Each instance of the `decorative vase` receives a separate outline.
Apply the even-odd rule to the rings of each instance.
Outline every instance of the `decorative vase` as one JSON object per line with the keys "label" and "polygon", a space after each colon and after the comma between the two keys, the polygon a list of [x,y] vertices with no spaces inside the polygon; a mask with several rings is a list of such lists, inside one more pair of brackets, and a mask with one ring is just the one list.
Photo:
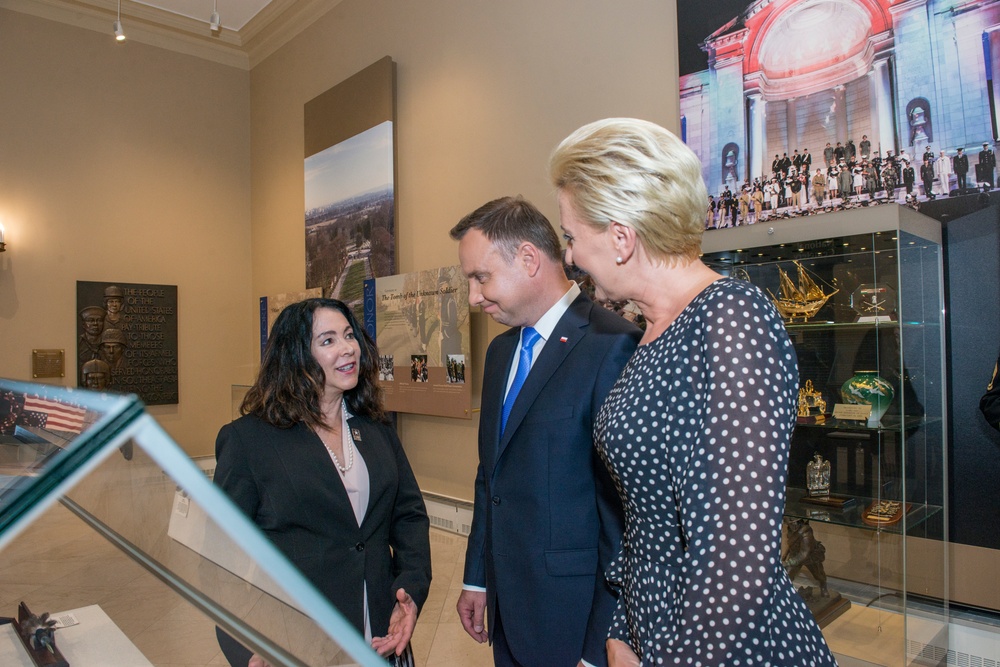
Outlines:
{"label": "decorative vase", "polygon": [[885,413],[894,397],[894,389],[890,383],[878,375],[876,371],[858,371],[841,386],[841,397],[845,403],[853,404],[870,405],[872,409],[868,421],[868,425],[874,427],[879,425],[881,418]]}

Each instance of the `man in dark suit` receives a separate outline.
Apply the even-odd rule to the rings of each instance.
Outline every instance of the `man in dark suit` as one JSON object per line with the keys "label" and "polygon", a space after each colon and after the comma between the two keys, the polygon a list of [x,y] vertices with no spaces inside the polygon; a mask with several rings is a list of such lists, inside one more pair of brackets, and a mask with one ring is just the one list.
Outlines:
{"label": "man in dark suit", "polygon": [[996,165],[996,160],[994,152],[990,149],[988,143],[983,142],[983,147],[979,154],[979,161],[977,167],[978,176],[977,181],[985,184],[992,188],[994,183],[994,169]]}
{"label": "man in dark suit", "polygon": [[790,170],[792,166],[792,162],[787,153],[783,153],[779,165],[780,171],[785,173],[787,175]]}
{"label": "man in dark suit", "polygon": [[925,155],[923,162],[920,168],[920,175],[924,190],[924,196],[929,199],[934,199],[934,194],[932,190],[932,186],[935,175],[932,163]]}
{"label": "man in dark suit", "polygon": [[969,167],[968,156],[964,154],[964,149],[960,146],[953,161],[953,166],[957,179],[957,188],[961,191],[967,187],[967,174]]}
{"label": "man in dark suit", "polygon": [[[622,318],[593,303],[564,273],[561,248],[553,227],[537,209],[523,199],[510,197],[491,201],[464,218],[450,232],[458,242],[461,267],[469,281],[469,302],[511,329],[495,338],[486,353],[479,433],[480,463],[476,477],[474,517],[466,554],[464,589],[456,606],[464,628],[477,642],[492,641],[495,664],[504,667],[572,667],[576,665],[606,665],[605,643],[616,601],[603,573],[619,546],[624,519],[606,468],[598,458],[592,441],[593,419],[638,342],[641,332]],[[484,610],[489,619],[489,634],[484,629]]]}

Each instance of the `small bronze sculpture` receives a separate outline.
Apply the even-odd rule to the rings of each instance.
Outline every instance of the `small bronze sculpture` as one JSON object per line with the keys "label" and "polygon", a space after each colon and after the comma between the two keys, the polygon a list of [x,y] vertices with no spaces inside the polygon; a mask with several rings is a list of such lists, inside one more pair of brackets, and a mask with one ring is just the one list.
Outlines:
{"label": "small bronze sculpture", "polygon": [[[826,557],[826,550],[823,544],[817,540],[807,519],[790,519],[787,524],[786,532],[788,545],[782,563],[790,579],[794,580],[805,567],[819,585],[819,597],[828,598],[827,578],[823,564]],[[803,586],[798,589],[800,594],[807,602],[815,597],[814,588]]]}

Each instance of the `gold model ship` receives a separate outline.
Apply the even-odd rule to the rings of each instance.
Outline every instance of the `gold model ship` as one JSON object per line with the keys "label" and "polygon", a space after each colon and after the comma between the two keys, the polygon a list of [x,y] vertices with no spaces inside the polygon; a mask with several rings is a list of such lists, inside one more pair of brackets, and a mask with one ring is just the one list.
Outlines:
{"label": "gold model ship", "polygon": [[787,322],[794,322],[798,317],[804,322],[815,316],[831,297],[840,290],[833,288],[828,293],[814,280],[800,262],[794,261],[797,272],[797,282],[793,282],[786,272],[779,267],[779,284],[778,297],[768,291],[777,310]]}

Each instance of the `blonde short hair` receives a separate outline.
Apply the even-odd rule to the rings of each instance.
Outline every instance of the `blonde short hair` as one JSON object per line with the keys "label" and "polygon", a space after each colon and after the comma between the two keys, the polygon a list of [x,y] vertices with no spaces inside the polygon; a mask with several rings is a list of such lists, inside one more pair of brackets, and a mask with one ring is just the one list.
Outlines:
{"label": "blonde short hair", "polygon": [[700,251],[707,197],[699,159],[678,137],[654,123],[637,119],[611,118],[585,125],[562,141],[550,157],[550,176],[556,188],[568,192],[578,213],[588,223],[602,232],[614,221],[632,228],[650,256],[669,263],[677,257],[696,258]]}

